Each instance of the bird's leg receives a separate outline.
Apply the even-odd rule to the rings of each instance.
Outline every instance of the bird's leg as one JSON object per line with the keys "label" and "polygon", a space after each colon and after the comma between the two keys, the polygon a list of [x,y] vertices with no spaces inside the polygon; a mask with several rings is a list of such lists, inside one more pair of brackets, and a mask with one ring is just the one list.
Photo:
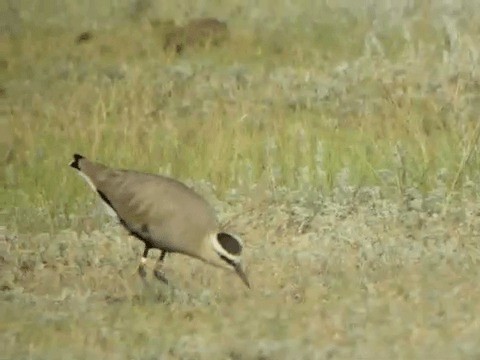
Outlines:
{"label": "bird's leg", "polygon": [[167,252],[163,250],[161,250],[161,252],[160,256],[157,261],[154,270],[154,274],[157,279],[165,283],[166,284],[168,284],[168,281],[165,276],[161,270],[165,256]]}
{"label": "bird's leg", "polygon": [[144,278],[146,277],[145,265],[147,261],[148,251],[149,253],[150,247],[146,245],[141,259],[141,262],[138,268],[138,272],[141,277]]}

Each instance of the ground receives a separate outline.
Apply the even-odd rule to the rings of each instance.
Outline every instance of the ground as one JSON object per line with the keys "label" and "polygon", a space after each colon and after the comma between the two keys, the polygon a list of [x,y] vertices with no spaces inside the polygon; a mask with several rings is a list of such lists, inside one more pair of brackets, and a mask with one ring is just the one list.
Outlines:
{"label": "ground", "polygon": [[[478,74],[480,6],[468,1],[378,1],[371,4],[350,0],[247,3],[231,0],[217,4],[189,1],[169,4],[144,0],[91,2],[30,0],[19,2],[0,2],[0,295],[0,359],[66,359],[101,358],[124,359],[441,359],[473,359],[480,356],[480,266],[480,185]],[[213,204],[224,227],[245,239],[245,266],[253,289],[248,290],[235,275],[180,255],[168,255],[164,269],[172,285],[167,287],[150,276],[144,284],[136,273],[143,246],[106,215],[96,196],[68,165],[75,151],[112,166],[172,175],[193,187]],[[230,38],[219,46],[187,49],[180,54],[163,51],[164,34],[172,23],[185,24],[191,17],[216,17],[228,24]],[[158,253],[152,251],[148,265],[151,270]]]}

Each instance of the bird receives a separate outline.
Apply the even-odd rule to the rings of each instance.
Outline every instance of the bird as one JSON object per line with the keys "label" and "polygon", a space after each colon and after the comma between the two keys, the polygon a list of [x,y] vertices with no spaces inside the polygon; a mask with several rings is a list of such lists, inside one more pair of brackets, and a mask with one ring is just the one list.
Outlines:
{"label": "bird", "polygon": [[251,287],[245,272],[242,260],[242,254],[244,246],[243,240],[238,236],[221,230],[213,207],[201,196],[191,188],[179,181],[170,177],[133,170],[112,168],[101,163],[92,161],[75,152],[69,166],[75,169],[98,195],[106,206],[109,213],[118,218],[119,222],[130,234],[144,243],[144,249],[138,269],[138,273],[144,280],[146,276],[145,267],[149,250],[158,249],[160,253],[153,272],[155,277],[165,283],[170,283],[161,270],[167,253],[187,255],[219,268],[231,270],[237,274],[245,286]]}

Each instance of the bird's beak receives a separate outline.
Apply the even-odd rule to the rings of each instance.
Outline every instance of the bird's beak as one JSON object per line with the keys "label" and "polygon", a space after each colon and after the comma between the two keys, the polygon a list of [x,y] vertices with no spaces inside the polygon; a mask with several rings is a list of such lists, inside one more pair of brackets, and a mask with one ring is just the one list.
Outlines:
{"label": "bird's beak", "polygon": [[246,286],[250,289],[250,285],[247,277],[241,265],[240,264],[236,264],[234,268],[237,274],[241,279]]}

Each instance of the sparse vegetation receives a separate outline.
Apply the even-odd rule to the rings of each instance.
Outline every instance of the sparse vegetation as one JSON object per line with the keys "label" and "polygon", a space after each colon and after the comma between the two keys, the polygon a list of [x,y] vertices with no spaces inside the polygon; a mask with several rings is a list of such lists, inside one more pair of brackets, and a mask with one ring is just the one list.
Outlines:
{"label": "sparse vegetation", "polygon": [[[202,2],[105,1],[91,2],[28,0],[20,2],[0,1],[0,331],[0,358],[251,359],[335,358],[472,359],[480,356],[479,286],[480,224],[479,89],[480,5],[467,1],[425,1],[373,2],[337,1],[257,2],[253,6],[237,0],[210,3]],[[74,151],[115,166],[168,174],[189,183],[213,202],[227,228],[240,234],[247,244],[246,259],[253,290],[248,293],[234,277],[179,255],[166,260],[165,272],[175,285],[170,289],[151,279],[145,287],[135,273],[142,246],[103,214],[95,197],[67,165]],[[230,35],[224,44],[174,55],[163,51],[164,34],[174,24],[205,16],[226,20]],[[88,41],[77,42],[79,34],[89,33]]]}

